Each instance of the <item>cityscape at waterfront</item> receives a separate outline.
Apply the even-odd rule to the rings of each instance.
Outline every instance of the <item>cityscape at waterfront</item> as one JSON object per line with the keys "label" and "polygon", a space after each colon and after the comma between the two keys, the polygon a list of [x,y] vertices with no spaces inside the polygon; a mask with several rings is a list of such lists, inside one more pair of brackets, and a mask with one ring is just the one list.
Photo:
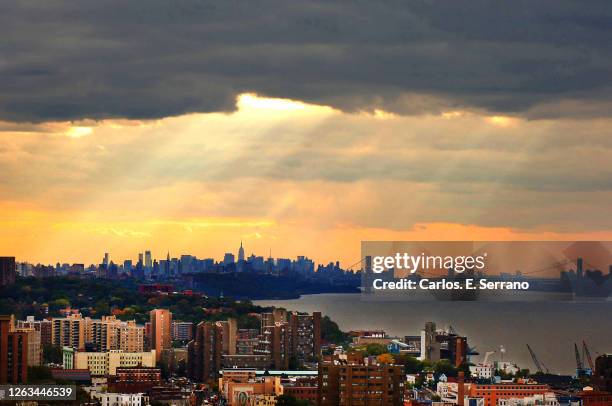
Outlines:
{"label": "cityscape at waterfront", "polygon": [[0,406],[612,406],[612,66],[612,1],[340,0],[178,0],[30,1],[0,1]]}
{"label": "cityscape at waterfront", "polygon": [[[55,266],[33,265],[7,257],[0,258],[2,275],[1,330],[7,356],[0,356],[1,384],[73,382],[79,387],[78,401],[120,402],[130,397],[132,404],[256,404],[335,405],[365,396],[379,404],[390,405],[444,402],[458,405],[475,402],[493,406],[506,402],[542,402],[553,406],[588,401],[590,395],[607,400],[609,387],[610,341],[612,326],[608,320],[612,302],[467,302],[421,301],[405,303],[377,301],[375,307],[359,293],[339,293],[360,279],[358,272],[342,270],[338,263],[315,267],[306,256],[291,260],[245,256],[242,243],[235,258],[230,252],[221,261],[201,260],[189,255],[157,261],[146,251],[133,267],[128,259],[117,267],[106,253],[99,265],[59,264]],[[280,280],[325,280],[326,289],[286,300],[237,300],[221,292],[212,296],[185,282],[201,273],[235,278],[243,273]],[[368,372],[358,379],[363,389],[344,390],[343,382],[364,366]],[[383,371],[383,392],[375,387]],[[584,392],[587,385],[594,385],[600,392]],[[343,378],[348,367],[355,369]]]}

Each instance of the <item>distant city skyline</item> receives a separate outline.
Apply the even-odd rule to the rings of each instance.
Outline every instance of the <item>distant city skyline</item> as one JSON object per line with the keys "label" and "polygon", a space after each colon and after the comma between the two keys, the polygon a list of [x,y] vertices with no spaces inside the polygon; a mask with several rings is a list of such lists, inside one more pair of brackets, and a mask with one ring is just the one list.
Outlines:
{"label": "distant city skyline", "polygon": [[[198,255],[188,252],[181,252],[173,253],[169,250],[162,254],[161,251],[158,256],[154,251],[148,249],[133,253],[124,257],[117,257],[111,252],[104,252],[99,255],[100,259],[93,258],[89,260],[79,262],[67,261],[60,258],[52,262],[37,262],[44,265],[50,265],[70,263],[80,263],[86,265],[108,265],[112,263],[117,265],[121,265],[128,260],[134,265],[141,261],[144,266],[151,266],[154,262],[167,261],[170,259],[180,259],[183,257],[194,257],[200,259],[211,259],[221,264],[229,259],[234,263],[241,261],[248,261],[251,257],[279,259],[296,259],[300,257],[307,258],[316,262],[316,259],[311,257],[306,254],[299,254],[293,257],[280,255],[274,256],[271,249],[266,253],[261,253],[251,252],[247,254],[241,240],[239,247],[234,250],[227,249],[223,254],[218,257],[207,255]],[[36,264],[38,263],[24,258],[15,257],[15,261]],[[340,261],[334,261],[320,262],[321,264],[336,263]]]}

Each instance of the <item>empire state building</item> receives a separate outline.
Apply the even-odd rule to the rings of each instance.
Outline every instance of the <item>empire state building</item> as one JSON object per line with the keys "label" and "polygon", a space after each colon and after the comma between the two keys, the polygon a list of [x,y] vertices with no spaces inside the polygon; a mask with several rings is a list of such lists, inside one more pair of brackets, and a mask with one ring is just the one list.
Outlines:
{"label": "empire state building", "polygon": [[241,241],[240,247],[238,253],[238,262],[244,261],[245,259],[244,249]]}

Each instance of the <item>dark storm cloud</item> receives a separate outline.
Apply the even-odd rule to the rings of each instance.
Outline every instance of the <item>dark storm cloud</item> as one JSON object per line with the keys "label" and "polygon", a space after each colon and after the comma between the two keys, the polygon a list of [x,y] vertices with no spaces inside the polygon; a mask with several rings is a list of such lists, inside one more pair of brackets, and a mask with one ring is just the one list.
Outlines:
{"label": "dark storm cloud", "polygon": [[[292,2],[283,0],[252,2],[230,1],[49,1],[41,2],[19,1],[0,4],[0,121],[36,121],[108,117],[155,118],[191,112],[232,111],[236,94],[247,92],[297,99],[353,110],[380,108],[406,114],[455,108],[482,108],[492,112],[519,113],[535,118],[563,115],[608,115],[612,66],[612,6],[611,2],[527,1],[354,1]],[[567,109],[568,105],[585,106],[589,108]],[[565,108],[555,109],[563,101]]]}

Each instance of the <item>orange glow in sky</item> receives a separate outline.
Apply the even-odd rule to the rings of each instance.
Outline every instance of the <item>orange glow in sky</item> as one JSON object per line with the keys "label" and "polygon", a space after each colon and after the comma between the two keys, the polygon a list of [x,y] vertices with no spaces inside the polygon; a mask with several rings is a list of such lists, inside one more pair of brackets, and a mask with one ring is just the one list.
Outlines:
{"label": "orange glow in sky", "polygon": [[[237,98],[235,113],[192,114],[150,121],[113,120],[28,124],[0,122],[0,255],[14,255],[20,260],[46,263],[67,262],[98,263],[107,251],[116,262],[137,258],[138,253],[151,249],[155,258],[185,254],[221,259],[225,252],[236,252],[241,240],[249,254],[289,258],[304,254],[320,264],[338,260],[345,266],[358,261],[361,240],[542,240],[611,239],[612,227],[595,220],[608,213],[609,192],[583,186],[597,181],[593,176],[604,175],[609,161],[595,146],[581,145],[579,138],[568,137],[587,125],[596,132],[610,123],[537,120],[454,111],[433,115],[400,116],[383,110],[350,113],[293,100],[267,98],[245,93]],[[580,178],[585,156],[594,169],[592,177]]]}

